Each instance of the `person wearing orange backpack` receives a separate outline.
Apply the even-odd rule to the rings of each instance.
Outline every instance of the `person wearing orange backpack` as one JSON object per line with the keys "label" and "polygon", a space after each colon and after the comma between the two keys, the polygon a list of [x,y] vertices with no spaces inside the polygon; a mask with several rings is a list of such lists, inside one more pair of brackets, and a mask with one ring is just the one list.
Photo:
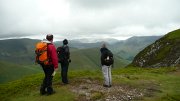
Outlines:
{"label": "person wearing orange backpack", "polygon": [[45,94],[50,95],[54,93],[54,91],[52,87],[52,81],[53,77],[55,74],[58,68],[58,60],[55,46],[53,44],[53,36],[52,34],[48,34],[45,39],[40,42],[36,44],[36,62],[40,64],[44,72],[45,76],[40,88],[40,94],[43,95]]}

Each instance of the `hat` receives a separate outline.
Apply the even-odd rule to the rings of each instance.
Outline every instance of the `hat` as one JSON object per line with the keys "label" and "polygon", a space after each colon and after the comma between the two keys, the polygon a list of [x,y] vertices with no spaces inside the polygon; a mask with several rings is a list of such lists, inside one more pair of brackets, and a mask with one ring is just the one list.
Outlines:
{"label": "hat", "polygon": [[46,37],[46,38],[48,41],[52,41],[53,39],[53,35],[52,34],[48,34]]}
{"label": "hat", "polygon": [[102,48],[106,48],[106,44],[104,42],[102,45]]}
{"label": "hat", "polygon": [[64,39],[63,42],[64,45],[67,45],[68,44],[68,40],[66,39]]}

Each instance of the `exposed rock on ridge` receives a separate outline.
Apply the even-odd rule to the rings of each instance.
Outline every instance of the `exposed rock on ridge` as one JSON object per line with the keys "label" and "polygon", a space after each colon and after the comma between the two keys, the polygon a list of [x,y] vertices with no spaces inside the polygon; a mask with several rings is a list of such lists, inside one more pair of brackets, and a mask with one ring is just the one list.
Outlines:
{"label": "exposed rock on ridge", "polygon": [[146,67],[163,67],[176,66],[180,66],[180,29],[173,31],[167,34],[166,35],[155,42],[147,47],[138,54],[136,56],[131,64],[131,65],[135,66]]}

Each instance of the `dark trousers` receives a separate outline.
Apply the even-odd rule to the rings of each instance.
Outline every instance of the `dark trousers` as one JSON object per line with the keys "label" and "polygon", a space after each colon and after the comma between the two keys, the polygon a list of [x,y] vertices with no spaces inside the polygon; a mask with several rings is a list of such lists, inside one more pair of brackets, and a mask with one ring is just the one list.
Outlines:
{"label": "dark trousers", "polygon": [[68,84],[68,79],[67,75],[68,73],[68,69],[69,63],[61,63],[61,72],[62,82],[66,84]]}
{"label": "dark trousers", "polygon": [[41,94],[45,94],[47,91],[48,94],[52,94],[53,93],[52,82],[53,76],[52,75],[54,71],[54,67],[52,65],[50,66],[41,65],[43,69],[45,76],[41,86],[40,91]]}

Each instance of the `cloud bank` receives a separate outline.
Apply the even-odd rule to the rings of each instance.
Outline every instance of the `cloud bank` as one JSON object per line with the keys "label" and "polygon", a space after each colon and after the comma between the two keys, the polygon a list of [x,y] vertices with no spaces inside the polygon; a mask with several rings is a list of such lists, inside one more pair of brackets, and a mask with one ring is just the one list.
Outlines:
{"label": "cloud bank", "polygon": [[178,0],[0,0],[0,38],[21,37],[37,38],[42,39],[46,34],[50,33],[54,34],[56,40],[66,38],[71,39],[94,38],[109,38],[124,39],[133,36],[140,36],[161,35],[165,34],[170,31],[180,28],[180,5],[179,7],[180,1]]}

